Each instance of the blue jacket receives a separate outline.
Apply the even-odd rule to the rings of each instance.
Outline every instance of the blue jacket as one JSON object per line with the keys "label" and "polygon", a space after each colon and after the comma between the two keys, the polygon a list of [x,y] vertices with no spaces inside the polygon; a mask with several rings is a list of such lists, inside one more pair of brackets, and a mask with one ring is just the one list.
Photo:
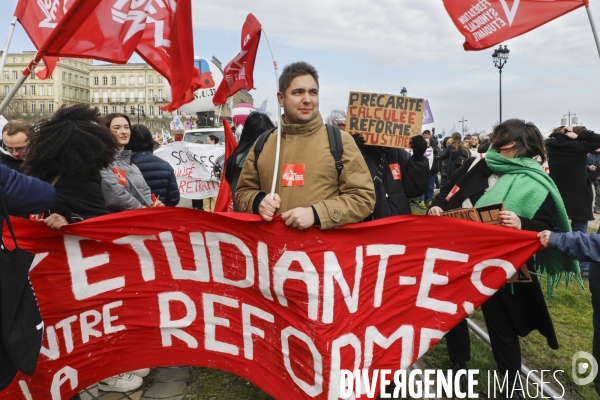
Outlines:
{"label": "blue jacket", "polygon": [[[0,193],[3,197],[5,201],[9,215],[19,215],[36,214],[51,208],[55,201],[55,188],[50,184],[29,176],[24,175],[13,170],[0,163]],[[0,213],[0,226],[2,226],[5,217]]]}
{"label": "blue jacket", "polygon": [[560,233],[552,232],[549,241],[549,248],[553,248],[576,260],[600,263],[600,234],[586,234],[582,232],[578,232]]}
{"label": "blue jacket", "polygon": [[133,161],[142,173],[143,177],[150,188],[152,193],[156,196],[160,196],[160,201],[168,206],[176,206],[180,200],[180,195],[174,171],[169,163],[152,154],[150,151],[136,152],[132,157]]}

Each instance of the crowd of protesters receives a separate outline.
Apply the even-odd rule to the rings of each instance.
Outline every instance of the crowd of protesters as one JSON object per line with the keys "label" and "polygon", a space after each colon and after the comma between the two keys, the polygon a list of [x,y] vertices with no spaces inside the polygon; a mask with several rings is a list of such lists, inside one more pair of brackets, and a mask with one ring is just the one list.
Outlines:
{"label": "crowd of protesters", "polygon": [[[319,112],[319,77],[315,68],[303,61],[286,66],[280,78],[278,100],[284,111],[281,127],[276,128],[268,116],[260,113],[250,114],[242,130],[238,146],[225,162],[225,178],[230,185],[234,211],[260,215],[267,222],[279,214],[286,225],[300,230],[315,226],[324,229],[399,215],[412,215],[410,199],[419,198],[418,204],[432,216],[439,216],[443,211],[501,203],[507,208],[498,215],[503,227],[540,232],[540,241],[546,248],[527,262],[527,268],[534,273],[543,262],[545,268],[558,276],[567,272],[581,277],[575,258],[581,260],[582,277],[589,276],[594,312],[600,312],[600,275],[592,264],[600,261],[600,238],[586,235],[588,221],[593,219],[593,193],[599,196],[600,164],[600,135],[584,128],[559,127],[545,140],[534,124],[515,119],[504,121],[495,127],[492,134],[475,134],[463,137],[458,131],[441,140],[428,130],[410,139],[410,150],[367,145],[362,136],[343,133],[344,120],[325,124]],[[107,214],[150,207],[176,206],[180,199],[173,167],[152,154],[155,144],[150,131],[143,125],[131,125],[127,114],[100,115],[98,109],[77,104],[59,109],[52,117],[33,126],[21,120],[10,121],[3,129],[0,159],[0,191],[8,204],[10,213],[19,216],[34,215],[52,229]],[[556,334],[537,278],[533,273],[531,283],[504,286],[484,304],[482,308],[498,370],[514,380],[522,368],[519,338],[537,329],[552,349],[559,348]],[[471,354],[466,320],[446,334],[449,354],[454,370],[466,369]],[[99,390],[128,392],[141,386],[148,369],[118,375],[100,381]],[[284,166],[301,167],[301,180],[276,179],[274,195],[270,195],[277,149],[277,128],[281,137],[279,172]],[[0,363],[0,390],[9,383],[16,370],[12,364]],[[600,327],[594,314],[594,356],[600,356]],[[6,352],[0,340],[0,358],[7,361]],[[211,134],[206,142],[216,144],[219,138]],[[505,397],[519,399],[522,393],[517,391]],[[541,166],[547,159],[550,172],[549,176]],[[594,382],[600,394],[600,377]]]}

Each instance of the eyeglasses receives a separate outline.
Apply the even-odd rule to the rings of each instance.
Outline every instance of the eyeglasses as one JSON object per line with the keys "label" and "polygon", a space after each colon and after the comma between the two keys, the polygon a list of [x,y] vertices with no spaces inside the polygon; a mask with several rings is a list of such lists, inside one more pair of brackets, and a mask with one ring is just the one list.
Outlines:
{"label": "eyeglasses", "polygon": [[21,154],[25,153],[27,150],[27,146],[20,147],[14,148],[4,145],[3,144],[4,149],[10,153],[14,153],[15,152]]}

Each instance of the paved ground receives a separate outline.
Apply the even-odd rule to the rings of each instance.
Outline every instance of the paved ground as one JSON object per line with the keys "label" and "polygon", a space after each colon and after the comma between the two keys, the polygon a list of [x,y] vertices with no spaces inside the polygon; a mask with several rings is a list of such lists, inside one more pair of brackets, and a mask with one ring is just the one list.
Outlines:
{"label": "paved ground", "polygon": [[80,393],[81,400],[159,400],[180,400],[184,391],[189,374],[189,367],[163,367],[154,369],[148,377],[144,378],[145,384],[140,390],[129,393],[105,392],[99,391],[96,384],[89,387]]}

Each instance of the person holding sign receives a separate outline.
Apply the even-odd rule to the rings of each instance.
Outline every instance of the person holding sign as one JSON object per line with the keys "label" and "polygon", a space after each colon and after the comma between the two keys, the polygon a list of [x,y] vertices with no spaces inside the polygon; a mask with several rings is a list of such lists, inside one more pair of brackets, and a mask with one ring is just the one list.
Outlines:
{"label": "person holding sign", "polygon": [[[369,171],[352,137],[339,129],[341,142],[341,163],[337,163],[332,150],[330,136],[319,112],[319,94],[318,73],[314,67],[304,62],[296,62],[285,67],[279,80],[278,100],[284,111],[281,128],[281,155],[277,169],[277,176],[273,176],[273,168],[275,161],[277,135],[267,131],[267,137],[257,158],[256,145],[261,141],[262,135],[249,152],[238,182],[236,193],[236,201],[240,212],[259,214],[265,221],[270,221],[279,213],[286,225],[299,229],[306,229],[315,224],[322,229],[334,228],[360,221],[372,213],[375,202],[375,193]],[[273,198],[267,194],[274,178],[276,187]]]}
{"label": "person holding sign", "polygon": [[[534,157],[539,157],[542,163],[547,159],[542,135],[534,124],[512,118],[498,125],[491,136],[491,147],[484,158],[471,158],[461,166],[440,191],[427,214],[436,216],[445,210],[503,203],[506,210],[499,213],[500,224],[507,228],[537,231],[550,230],[571,231],[564,205],[556,186]],[[481,306],[490,338],[493,354],[500,373],[508,373],[510,389],[520,383],[521,356],[519,337],[537,329],[546,339],[550,348],[557,349],[558,345],[552,321],[548,312],[540,285],[535,275],[531,274],[532,281],[528,283],[507,284]],[[539,252],[527,262],[528,269],[533,272],[540,270],[548,276],[548,287],[553,288],[563,273],[572,273],[579,277],[579,268],[576,262],[553,250],[545,250]],[[466,321],[462,322],[446,334],[449,354],[454,369],[464,369],[470,357],[469,333]],[[521,399],[521,392],[516,391],[513,398]]]}

